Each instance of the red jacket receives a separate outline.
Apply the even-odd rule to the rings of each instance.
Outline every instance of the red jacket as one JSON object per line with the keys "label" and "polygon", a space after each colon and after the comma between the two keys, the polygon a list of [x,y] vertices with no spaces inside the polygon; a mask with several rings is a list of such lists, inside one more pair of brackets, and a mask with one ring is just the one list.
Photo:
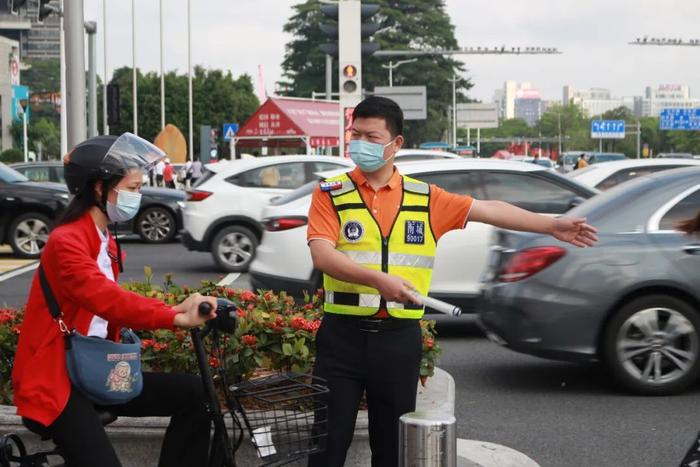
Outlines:
{"label": "red jacket", "polygon": [[169,182],[173,181],[174,171],[174,167],[170,164],[166,164],[163,174],[164,178],[164,181]]}
{"label": "red jacket", "polygon": [[[109,322],[108,334],[110,339],[117,340],[119,329],[124,326],[136,329],[172,329],[176,312],[158,299],[146,298],[123,289],[115,282],[108,279],[100,270],[96,262],[101,242],[92,217],[87,214],[74,222],[60,226],[51,233],[42,255],[41,261],[49,283],[69,328],[74,328],[83,335],[87,334],[93,316],[98,315]],[[71,387],[66,368],[64,342],[57,323],[53,321],[45,301],[40,285],[37,271],[34,276],[22,326],[12,374],[14,401],[19,415],[30,418],[48,426],[61,414],[68,400]],[[109,241],[110,256],[115,256],[116,245],[111,235]],[[118,275],[118,265],[113,261],[112,268],[116,279]]]}

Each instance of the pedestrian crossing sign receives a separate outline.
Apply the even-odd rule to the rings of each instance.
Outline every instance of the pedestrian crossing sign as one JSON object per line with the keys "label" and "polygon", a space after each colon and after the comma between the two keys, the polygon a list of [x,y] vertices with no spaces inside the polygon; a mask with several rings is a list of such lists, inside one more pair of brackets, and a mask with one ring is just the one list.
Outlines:
{"label": "pedestrian crossing sign", "polygon": [[223,126],[223,132],[224,140],[226,141],[230,141],[234,139],[236,134],[237,133],[239,128],[239,124],[237,123],[224,123]]}

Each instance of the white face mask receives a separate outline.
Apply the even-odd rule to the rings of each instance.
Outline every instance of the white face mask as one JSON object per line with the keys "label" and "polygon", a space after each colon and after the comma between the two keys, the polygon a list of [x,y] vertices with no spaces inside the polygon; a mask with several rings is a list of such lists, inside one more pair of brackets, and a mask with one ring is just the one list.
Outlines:
{"label": "white face mask", "polygon": [[118,193],[116,205],[107,200],[107,206],[106,206],[108,218],[113,222],[124,222],[129,220],[136,216],[140,207],[141,199],[141,193],[118,190],[113,190]]}

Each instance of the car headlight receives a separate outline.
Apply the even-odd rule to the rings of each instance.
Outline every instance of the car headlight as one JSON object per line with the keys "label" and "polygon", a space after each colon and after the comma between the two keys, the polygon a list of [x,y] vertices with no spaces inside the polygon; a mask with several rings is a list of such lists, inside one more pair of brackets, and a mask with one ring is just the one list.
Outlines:
{"label": "car headlight", "polygon": [[181,209],[185,209],[186,207],[186,203],[183,201],[178,201],[176,202],[177,204],[180,208]]}

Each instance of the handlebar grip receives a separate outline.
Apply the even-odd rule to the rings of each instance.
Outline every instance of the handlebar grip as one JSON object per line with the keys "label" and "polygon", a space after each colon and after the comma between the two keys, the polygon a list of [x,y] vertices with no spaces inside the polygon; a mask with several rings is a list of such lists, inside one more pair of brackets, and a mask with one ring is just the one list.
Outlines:
{"label": "handlebar grip", "polygon": [[209,316],[212,310],[212,306],[211,304],[207,302],[202,302],[204,303],[200,303],[198,307],[198,311],[200,316]]}

